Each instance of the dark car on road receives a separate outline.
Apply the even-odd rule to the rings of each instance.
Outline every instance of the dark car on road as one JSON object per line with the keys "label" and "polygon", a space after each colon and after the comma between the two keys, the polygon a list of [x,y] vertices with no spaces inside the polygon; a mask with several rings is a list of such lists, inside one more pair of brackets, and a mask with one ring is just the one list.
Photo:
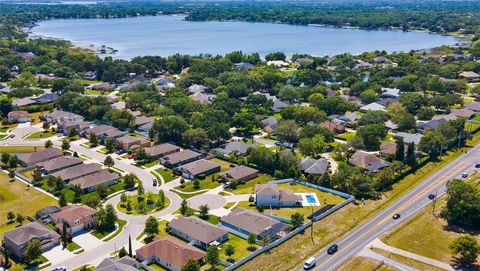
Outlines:
{"label": "dark car on road", "polygon": [[476,163],[475,166],[475,168],[480,168],[480,163]]}
{"label": "dark car on road", "polygon": [[436,195],[434,194],[429,194],[428,197],[428,199],[432,200],[436,198]]}
{"label": "dark car on road", "polygon": [[336,244],[334,244],[330,246],[327,250],[327,254],[331,255],[338,251],[338,245]]}
{"label": "dark car on road", "polygon": [[398,213],[395,214],[391,217],[396,220],[400,218],[402,216]]}

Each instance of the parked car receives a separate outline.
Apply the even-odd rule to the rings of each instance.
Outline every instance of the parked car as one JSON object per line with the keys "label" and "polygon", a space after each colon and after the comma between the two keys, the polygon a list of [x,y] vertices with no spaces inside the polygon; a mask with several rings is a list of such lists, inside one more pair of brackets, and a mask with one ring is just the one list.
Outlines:
{"label": "parked car", "polygon": [[134,154],[130,154],[128,157],[128,159],[135,159],[136,157],[136,155]]}
{"label": "parked car", "polygon": [[309,270],[313,268],[314,266],[315,268],[316,263],[316,259],[314,257],[310,257],[310,258],[306,260],[303,266],[304,270]]}
{"label": "parked car", "polygon": [[338,245],[336,244],[334,244],[330,246],[327,250],[327,254],[331,255],[338,251]]}
{"label": "parked car", "polygon": [[153,186],[157,186],[157,179],[154,178],[153,181]]}

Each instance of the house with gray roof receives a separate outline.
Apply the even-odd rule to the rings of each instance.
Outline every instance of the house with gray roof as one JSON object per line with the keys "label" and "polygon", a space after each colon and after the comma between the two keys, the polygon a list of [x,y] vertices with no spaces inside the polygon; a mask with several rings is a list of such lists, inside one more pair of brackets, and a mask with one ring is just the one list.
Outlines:
{"label": "house with gray roof", "polygon": [[288,227],[287,225],[280,222],[274,219],[251,210],[243,209],[239,208],[235,208],[228,215],[221,217],[221,225],[225,227],[229,228],[242,234],[246,237],[251,233],[258,239],[266,238],[272,241],[278,238],[280,233],[285,231]]}
{"label": "house with gray roof", "polygon": [[47,175],[66,168],[78,165],[83,164],[82,160],[78,158],[70,156],[60,156],[37,164],[37,168],[38,167]]}
{"label": "house with gray roof", "polygon": [[386,107],[378,103],[374,102],[371,103],[360,108],[360,111],[364,112],[369,111],[376,111],[374,110],[385,111],[386,109]]}
{"label": "house with gray roof", "polygon": [[272,110],[276,111],[274,112],[278,112],[280,111],[284,108],[291,106],[291,103],[288,101],[284,101],[277,99],[276,98],[273,102]]}
{"label": "house with gray roof", "polygon": [[102,185],[109,186],[113,185],[117,183],[120,176],[119,174],[105,170],[101,170],[101,171],[81,177],[74,180],[69,183],[69,187],[70,186],[78,185],[82,190],[85,193],[96,191],[98,185]]}
{"label": "house with gray roof", "polygon": [[107,258],[105,259],[97,266],[95,270],[98,271],[139,271],[136,267],[137,263],[138,262],[128,256],[123,257],[119,259],[113,258]]}
{"label": "house with gray roof", "polygon": [[205,94],[201,92],[196,92],[189,96],[189,97],[198,102],[205,105],[211,104],[214,100],[216,96],[217,95],[213,95]]}
{"label": "house with gray roof", "polygon": [[272,116],[273,117],[269,117],[261,121],[261,122],[263,126],[263,130],[267,132],[268,133],[270,133],[276,130],[278,126],[278,119]]}
{"label": "house with gray roof", "polygon": [[48,160],[63,156],[62,152],[59,149],[55,148],[49,148],[29,153],[22,153],[18,154],[18,157],[22,166],[26,166],[26,167],[34,165]]}
{"label": "house with gray roof", "polygon": [[185,178],[192,180],[201,177],[202,175],[205,176],[218,172],[221,170],[221,166],[218,164],[214,162],[207,160],[201,159],[178,167],[173,170],[177,173],[176,174],[180,175]]}
{"label": "house with gray roof", "polygon": [[55,206],[50,206],[43,208],[35,213],[35,218],[38,220],[45,223],[46,222],[51,222],[51,217],[50,219],[51,214],[61,211],[61,210],[59,207]]}
{"label": "house with gray roof", "polygon": [[59,95],[55,93],[44,93],[36,98],[36,101],[40,103],[48,103],[56,101],[59,97]]}
{"label": "house with gray roof", "polygon": [[463,108],[465,108],[476,112],[480,112],[480,102],[472,102],[470,103],[465,103]]}
{"label": "house with gray roof", "polygon": [[234,68],[237,70],[250,70],[254,68],[255,66],[253,64],[249,63],[242,62],[240,63],[236,63],[234,64]]}
{"label": "house with gray roof", "polygon": [[55,172],[49,175],[56,177],[60,177],[63,181],[68,182],[84,176],[98,172],[102,170],[102,167],[97,164],[94,163],[90,164],[82,164],[66,168],[62,170]]}
{"label": "house with gray roof", "polygon": [[210,245],[218,245],[228,240],[229,235],[228,231],[194,216],[184,217],[185,216],[180,216],[169,223],[169,232],[174,235],[186,240],[192,244],[206,250]]}
{"label": "house with gray roof", "polygon": [[23,107],[31,105],[38,103],[37,102],[29,98],[17,98],[12,101],[12,107],[16,108],[21,107]]}
{"label": "house with gray roof", "polygon": [[70,112],[59,110],[55,110],[51,112],[46,114],[41,118],[45,120],[45,121],[58,123],[61,122],[81,122],[84,120],[83,116]]}
{"label": "house with gray roof", "polygon": [[245,155],[250,147],[251,148],[256,147],[256,146],[243,142],[245,141],[238,140],[236,141],[232,141],[228,143],[222,148],[217,148],[213,150],[215,151],[222,155],[227,157],[232,153],[234,153],[238,155]]}
{"label": "house with gray roof", "polygon": [[192,85],[188,88],[188,91],[191,93],[205,93],[209,88],[203,85],[194,84]]}
{"label": "house with gray roof", "polygon": [[306,159],[302,160],[299,166],[301,172],[307,175],[322,175],[326,173],[328,169],[329,163],[326,159],[322,158],[318,159],[308,158],[304,158]]}
{"label": "house with gray roof", "polygon": [[403,132],[399,132],[394,135],[394,138],[402,138],[405,143],[409,143],[413,142],[416,146],[417,145],[419,144],[421,139],[424,135],[419,133],[415,133],[415,134]]}
{"label": "house with gray roof", "polygon": [[400,89],[394,88],[388,88],[382,87],[382,93],[380,94],[380,98],[391,98],[398,99],[400,96]]}
{"label": "house with gray roof", "polygon": [[115,139],[119,138],[123,136],[123,133],[115,127],[106,125],[99,125],[92,128],[86,130],[83,135],[88,139],[90,138],[90,134],[93,133],[99,138],[103,140],[107,139],[108,138]]}
{"label": "house with gray roof", "polygon": [[256,206],[277,207],[283,207],[302,206],[303,199],[301,195],[296,195],[292,190],[288,189],[280,189],[277,184],[271,183],[264,184],[256,184],[255,188],[255,192]]}
{"label": "house with gray roof", "polygon": [[240,182],[246,182],[253,179],[257,177],[259,172],[257,169],[252,168],[242,165],[229,169],[229,170],[224,172],[219,175],[225,182],[233,181]]}
{"label": "house with gray roof", "polygon": [[37,240],[40,242],[42,251],[46,251],[60,244],[60,240],[61,236],[54,231],[38,222],[31,222],[31,223],[18,227],[4,233],[3,238],[3,244],[7,249],[9,253],[14,255],[21,260],[23,251],[25,250],[29,242],[33,240]]}
{"label": "house with gray roof", "polygon": [[426,131],[436,129],[440,124],[441,123],[447,121],[445,118],[441,118],[437,119],[433,119],[430,121],[418,124],[417,126],[417,130],[422,133],[425,133]]}
{"label": "house with gray roof", "polygon": [[144,148],[146,153],[151,157],[157,159],[162,157],[173,153],[180,152],[181,148],[175,145],[168,143],[162,143],[164,144],[155,145],[151,147]]}
{"label": "house with gray roof", "polygon": [[169,168],[173,168],[182,165],[195,161],[202,158],[204,156],[203,155],[197,152],[189,150],[184,150],[178,152],[172,153],[164,156],[160,158],[160,163],[165,166]]}

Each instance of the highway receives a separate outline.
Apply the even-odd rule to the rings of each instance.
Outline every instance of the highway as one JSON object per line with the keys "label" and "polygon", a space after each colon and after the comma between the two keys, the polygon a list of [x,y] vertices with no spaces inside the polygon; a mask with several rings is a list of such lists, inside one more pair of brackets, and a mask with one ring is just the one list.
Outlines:
{"label": "highway", "polygon": [[[447,181],[455,178],[461,178],[461,174],[465,172],[471,175],[475,170],[474,164],[480,161],[480,145],[470,150],[433,174],[406,194],[396,200],[386,208],[344,236],[335,243],[339,246],[338,251],[332,255],[326,254],[326,248],[314,256],[316,259],[316,266],[311,270],[324,271],[331,271],[335,270],[375,239],[389,232],[430,204],[432,204],[432,200],[428,199],[428,194],[436,194],[437,198],[445,195],[446,185]],[[402,216],[396,220],[391,217],[398,212]]]}

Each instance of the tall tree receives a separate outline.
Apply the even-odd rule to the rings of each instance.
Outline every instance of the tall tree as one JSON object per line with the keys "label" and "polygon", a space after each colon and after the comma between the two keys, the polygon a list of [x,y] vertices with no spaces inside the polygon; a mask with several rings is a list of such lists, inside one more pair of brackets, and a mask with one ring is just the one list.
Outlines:
{"label": "tall tree", "polygon": [[114,166],[115,165],[115,161],[113,159],[109,154],[108,157],[107,155],[104,161],[104,165],[108,167],[109,168]]}
{"label": "tall tree", "polygon": [[403,138],[400,138],[396,140],[396,145],[395,160],[400,161],[404,161],[405,157],[405,144],[403,140]]}
{"label": "tall tree", "polygon": [[455,179],[447,182],[447,203],[442,213],[450,223],[455,223],[469,227],[479,228],[480,222],[480,194],[474,186],[461,180]]}
{"label": "tall tree", "polygon": [[417,163],[416,157],[415,154],[415,146],[414,142],[410,142],[408,145],[407,152],[406,156],[405,161],[406,164],[412,167],[415,167]]}
{"label": "tall tree", "polygon": [[133,258],[131,257],[133,257],[132,246],[131,237],[129,234],[129,240],[128,249],[128,253],[129,257]]}
{"label": "tall tree", "polygon": [[211,265],[212,269],[216,269],[216,265],[218,265],[220,261],[218,250],[218,248],[216,245],[212,245],[208,247],[207,250],[205,258],[206,262]]}
{"label": "tall tree", "polygon": [[189,259],[184,265],[183,267],[182,265],[181,271],[199,271],[200,269],[200,265],[197,261],[193,259]]}
{"label": "tall tree", "polygon": [[22,258],[24,262],[30,263],[36,260],[42,255],[43,251],[39,240],[35,239],[32,239],[27,245],[25,249],[22,254]]}
{"label": "tall tree", "polygon": [[469,266],[475,263],[477,259],[480,252],[480,246],[476,238],[470,234],[466,234],[456,238],[450,245],[449,247],[454,254],[456,255],[456,259],[459,264],[465,266]]}
{"label": "tall tree", "polygon": [[156,218],[152,216],[149,216],[146,221],[145,223],[145,227],[144,231],[146,235],[150,238],[154,237],[155,235],[159,234],[159,224]]}

